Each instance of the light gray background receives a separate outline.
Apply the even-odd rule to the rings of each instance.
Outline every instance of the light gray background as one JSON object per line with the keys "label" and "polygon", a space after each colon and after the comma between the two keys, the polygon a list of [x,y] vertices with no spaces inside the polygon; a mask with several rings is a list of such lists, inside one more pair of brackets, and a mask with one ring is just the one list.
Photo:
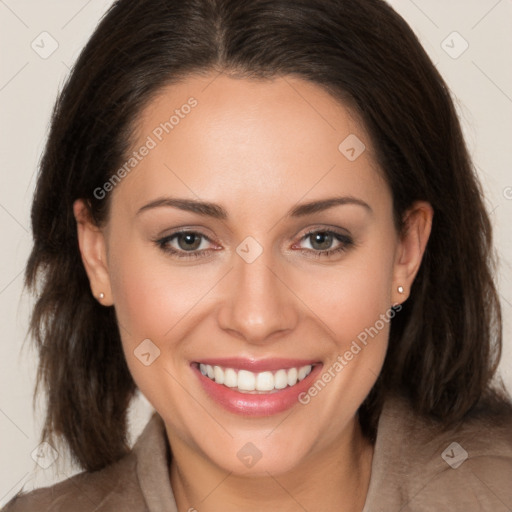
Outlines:
{"label": "light gray background", "polygon": [[[0,314],[2,335],[0,365],[0,507],[24,485],[26,490],[66,478],[77,471],[62,452],[58,463],[42,470],[31,458],[31,453],[37,448],[42,416],[41,404],[32,412],[32,394],[36,365],[35,355],[28,344],[21,350],[26,333],[31,299],[22,292],[22,272],[30,249],[29,212],[37,165],[43,149],[51,111],[57,92],[73,63],[102,15],[111,4],[111,0],[0,0],[0,28],[1,50],[0,86],[1,130],[0,203],[1,249],[0,256]],[[512,272],[510,264],[512,249],[510,221],[512,217],[512,67],[509,60],[512,44],[512,0],[391,0],[391,4],[410,24],[447,81],[455,97],[469,147],[483,183],[495,230],[496,246],[501,258],[498,281],[504,311],[505,345],[500,370],[508,388],[512,391]],[[151,411],[151,406],[140,397],[130,411],[132,440],[139,434]],[[40,54],[51,49],[51,37],[59,44],[57,50],[44,60],[31,46],[32,42]],[[46,31],[52,36],[39,35]],[[466,44],[470,46],[460,55]]]}

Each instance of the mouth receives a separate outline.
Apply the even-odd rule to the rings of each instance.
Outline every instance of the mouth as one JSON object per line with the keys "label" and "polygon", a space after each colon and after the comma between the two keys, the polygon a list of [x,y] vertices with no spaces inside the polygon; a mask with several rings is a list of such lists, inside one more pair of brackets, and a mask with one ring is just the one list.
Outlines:
{"label": "mouth", "polygon": [[290,408],[299,403],[298,396],[309,388],[321,369],[323,365],[320,361],[281,359],[271,359],[256,361],[248,359],[230,358],[228,359],[209,359],[191,363],[191,367],[199,379],[203,389],[208,397],[216,403],[231,412],[248,416],[267,416],[279,413]]}
{"label": "mouth", "polygon": [[289,368],[290,369],[282,368],[272,371],[268,370],[257,373],[249,370],[199,363],[199,369],[202,375],[207,377],[218,384],[232,389],[242,393],[249,393],[256,394],[277,392],[288,387],[294,386],[310,374],[313,368],[312,364]]}

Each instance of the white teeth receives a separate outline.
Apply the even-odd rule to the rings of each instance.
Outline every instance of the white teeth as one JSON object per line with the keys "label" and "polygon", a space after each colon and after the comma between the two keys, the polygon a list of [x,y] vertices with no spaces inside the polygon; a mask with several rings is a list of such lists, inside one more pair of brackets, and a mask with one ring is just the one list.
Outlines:
{"label": "white teeth", "polygon": [[302,381],[312,370],[312,365],[308,365],[298,368],[282,369],[278,370],[274,373],[270,371],[265,371],[258,373],[245,370],[236,370],[232,368],[224,368],[201,363],[199,367],[201,373],[217,383],[232,388],[236,388],[240,391],[247,392],[269,392],[286,388],[288,386],[294,386],[298,381]]}
{"label": "white teeth", "polygon": [[[306,374],[307,367],[301,367],[298,372],[298,380],[301,381],[306,377],[307,373]],[[208,373],[210,373],[209,371]]]}
{"label": "white teeth", "polygon": [[269,391],[274,389],[274,378],[273,374],[269,371],[265,371],[257,374],[255,388],[260,391]]}
{"label": "white teeth", "polygon": [[246,391],[251,391],[255,390],[256,381],[256,377],[254,373],[244,370],[239,370],[238,375],[238,389]]}
{"label": "white teeth", "polygon": [[229,368],[224,373],[224,385],[232,388],[237,387],[238,380],[236,372],[233,369]]}
{"label": "white teeth", "polygon": [[217,383],[222,384],[224,383],[224,373],[220,367],[219,366],[215,366],[213,369],[214,373],[214,379]]}
{"label": "white teeth", "polygon": [[289,386],[291,386],[296,385],[298,372],[296,368],[290,368],[292,369],[288,370],[287,377],[287,382]]}
{"label": "white teeth", "polygon": [[282,369],[283,370],[278,370],[274,376],[274,385],[275,389],[283,389],[287,387],[288,383],[288,375],[286,370]]}

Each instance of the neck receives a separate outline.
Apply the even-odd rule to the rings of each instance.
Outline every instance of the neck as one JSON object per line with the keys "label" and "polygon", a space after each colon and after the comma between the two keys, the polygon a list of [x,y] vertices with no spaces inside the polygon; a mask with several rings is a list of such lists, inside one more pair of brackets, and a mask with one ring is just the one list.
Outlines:
{"label": "neck", "polygon": [[178,439],[173,438],[170,474],[171,484],[179,512],[195,511],[202,512],[238,512],[242,510],[249,512],[261,511],[264,507],[285,512],[297,512],[307,510],[342,510],[346,512],[359,512],[363,509],[370,480],[373,446],[362,434],[358,421],[354,418],[350,425],[333,442],[312,454],[306,460],[302,460],[293,470],[277,475],[267,472],[267,476],[244,476],[225,471]]}

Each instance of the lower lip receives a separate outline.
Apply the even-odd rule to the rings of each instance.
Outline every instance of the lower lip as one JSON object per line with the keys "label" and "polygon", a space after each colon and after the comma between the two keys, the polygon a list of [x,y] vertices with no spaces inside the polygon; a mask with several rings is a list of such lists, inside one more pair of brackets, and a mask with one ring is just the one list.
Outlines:
{"label": "lower lip", "polygon": [[203,388],[212,399],[227,410],[234,413],[246,416],[268,416],[280,413],[289,409],[298,403],[298,398],[301,393],[306,392],[321,370],[322,364],[315,364],[308,376],[293,386],[272,392],[258,394],[244,393],[217,383],[201,373],[197,364],[191,366],[197,375]]}

